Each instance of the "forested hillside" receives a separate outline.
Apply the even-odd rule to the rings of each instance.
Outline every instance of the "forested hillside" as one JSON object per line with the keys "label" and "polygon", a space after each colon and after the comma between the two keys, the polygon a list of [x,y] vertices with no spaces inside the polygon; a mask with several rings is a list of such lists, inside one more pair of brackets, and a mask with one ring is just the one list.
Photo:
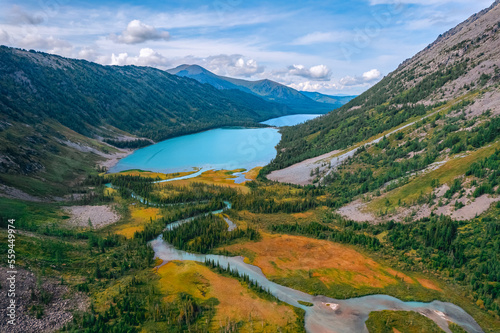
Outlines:
{"label": "forested hillside", "polygon": [[268,102],[254,95],[237,90],[219,90],[191,79],[179,77],[153,68],[129,66],[103,66],[86,61],[69,59],[40,52],[23,50],[0,46],[0,180],[3,192],[13,193],[13,187],[38,196],[53,194],[61,195],[67,193],[76,179],[95,167],[96,161],[111,157],[118,152],[115,148],[139,148],[167,138],[223,126],[260,126],[257,122],[270,118],[283,115],[289,112],[286,106]]}
{"label": "forested hillside", "polygon": [[68,59],[35,51],[26,51],[4,47],[0,47],[0,90],[0,104],[3,120],[34,124],[44,120],[55,120],[75,131],[88,136],[99,133],[97,128],[104,125],[110,125],[124,131],[158,141],[174,136],[226,125],[237,125],[250,124],[287,113],[286,107],[268,102],[253,95],[236,90],[220,91],[208,85],[204,85],[192,80],[171,75],[163,71],[147,67],[124,66],[103,66],[85,61]]}
{"label": "forested hillside", "polygon": [[[362,234],[376,236],[382,243],[382,250],[408,269],[433,272],[442,278],[463,285],[479,307],[500,314],[499,295],[500,285],[498,260],[499,238],[500,179],[499,162],[500,138],[500,1],[496,1],[491,7],[473,16],[455,28],[442,35],[433,43],[414,57],[406,61],[376,85],[335,112],[294,127],[284,128],[276,159],[261,172],[271,179],[284,178],[284,182],[297,183],[297,172],[307,172],[310,184],[314,184],[331,196],[328,203],[338,217],[349,220],[340,224],[342,229],[364,230]],[[307,228],[288,229],[278,226],[275,230],[326,237],[324,228]],[[317,159],[305,160],[320,155]]]}

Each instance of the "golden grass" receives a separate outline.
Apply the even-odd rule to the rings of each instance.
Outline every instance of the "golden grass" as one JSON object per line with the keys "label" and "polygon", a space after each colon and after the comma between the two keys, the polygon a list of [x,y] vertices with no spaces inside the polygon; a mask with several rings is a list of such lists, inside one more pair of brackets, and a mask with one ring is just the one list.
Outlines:
{"label": "golden grass", "polygon": [[104,191],[104,195],[109,196],[113,196],[117,194],[117,190],[112,188],[105,188]]}
{"label": "golden grass", "polygon": [[197,172],[197,170],[195,170],[187,172],[180,172],[167,174],[163,173],[154,172],[138,170],[131,170],[127,171],[113,174],[109,174],[109,176],[117,175],[124,176],[138,176],[148,178],[160,178],[161,180],[165,180],[180,177],[186,176]]}
{"label": "golden grass", "polygon": [[245,173],[246,178],[250,180],[256,180],[257,177],[262,168],[263,167],[257,167],[255,168],[254,168]]}
{"label": "golden grass", "polygon": [[403,273],[381,265],[367,256],[358,252],[350,247],[328,241],[312,239],[306,237],[286,235],[274,235],[262,233],[263,239],[258,242],[231,245],[225,249],[233,253],[250,253],[253,258],[249,258],[249,262],[260,267],[266,276],[279,278],[294,275],[298,272],[305,272],[317,278],[327,285],[338,284],[350,285],[357,288],[366,286],[380,288],[399,283],[401,279],[409,283],[416,283],[413,279]]}
{"label": "golden grass", "polygon": [[128,240],[129,239],[133,238],[135,233],[137,232],[141,232],[144,230],[144,226],[140,225],[142,226],[130,226],[124,227],[114,233],[125,236]]}
{"label": "golden grass", "polygon": [[283,213],[267,214],[263,214],[255,213],[245,210],[237,212],[237,216],[232,216],[233,222],[242,227],[250,226],[251,227],[266,230],[270,225],[277,224],[294,224],[296,223],[301,224],[321,220],[328,209],[327,207],[319,207],[305,212],[292,214]]}
{"label": "golden grass", "polygon": [[126,277],[116,280],[105,289],[94,294],[93,297],[95,309],[100,312],[107,310],[112,303],[113,297],[117,297],[120,293],[120,290],[124,291],[123,290],[130,282],[132,278],[131,276],[126,276]]}
{"label": "golden grass", "polygon": [[207,300],[213,297],[218,299],[219,303],[216,307],[216,314],[211,326],[216,331],[219,327],[220,323],[224,324],[228,319],[237,322],[241,321],[245,322],[240,332],[252,332],[251,325],[259,332],[277,332],[279,327],[285,327],[289,323],[295,323],[296,315],[291,307],[261,299],[235,279],[218,275],[202,264],[188,261],[181,262],[170,262],[158,269],[160,290],[166,295],[166,300],[170,301],[181,291],[201,300]]}
{"label": "golden grass", "polygon": [[237,177],[232,174],[235,172],[242,171],[240,170],[231,171],[223,170],[210,170],[205,172],[204,172],[199,176],[197,177],[169,182],[170,185],[179,186],[188,186],[193,183],[201,183],[211,185],[225,186],[239,190],[243,193],[249,193],[249,189],[243,184],[238,184],[234,183],[234,179]]}
{"label": "golden grass", "polygon": [[422,278],[416,278],[417,281],[424,287],[428,289],[430,289],[442,292],[443,290],[432,281],[428,279]]}
{"label": "golden grass", "polygon": [[147,208],[139,207],[136,205],[130,205],[129,208],[131,219],[129,223],[118,225],[115,231],[116,234],[122,235],[129,239],[133,237],[135,232],[140,232],[144,230],[146,224],[150,222],[151,218],[152,220],[163,217],[162,216],[159,208],[155,208],[151,207]]}
{"label": "golden grass", "polygon": [[300,219],[313,217],[314,215],[314,213],[310,211],[307,212],[297,213],[292,214],[293,217]]}

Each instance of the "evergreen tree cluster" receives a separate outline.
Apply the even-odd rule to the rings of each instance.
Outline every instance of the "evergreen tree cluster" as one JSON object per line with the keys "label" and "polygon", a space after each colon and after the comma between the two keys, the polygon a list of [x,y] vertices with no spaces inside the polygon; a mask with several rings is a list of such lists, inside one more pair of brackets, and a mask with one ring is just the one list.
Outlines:
{"label": "evergreen tree cluster", "polygon": [[180,249],[190,252],[203,253],[207,253],[213,249],[221,245],[228,244],[234,240],[244,238],[251,241],[259,240],[261,237],[258,231],[249,227],[245,229],[236,228],[238,229],[229,232],[227,223],[221,217],[210,214],[209,215],[198,217],[188,223],[182,224],[176,228],[164,232],[163,237],[165,241]]}

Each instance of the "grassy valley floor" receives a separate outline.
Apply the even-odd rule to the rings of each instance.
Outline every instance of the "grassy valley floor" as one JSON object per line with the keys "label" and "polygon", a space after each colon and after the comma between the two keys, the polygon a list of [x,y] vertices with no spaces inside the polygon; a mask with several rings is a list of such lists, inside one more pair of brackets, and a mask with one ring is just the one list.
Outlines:
{"label": "grassy valley floor", "polygon": [[[18,265],[32,271],[39,283],[34,286],[35,294],[52,294],[49,300],[34,296],[26,300],[27,315],[35,323],[51,320],[51,308],[67,299],[69,305],[79,297],[86,299],[84,307],[67,309],[61,330],[95,332],[99,330],[141,332],[178,332],[188,330],[192,332],[298,332],[304,329],[303,311],[290,306],[230,275],[191,261],[163,263],[155,262],[147,242],[160,234],[167,223],[219,209],[224,201],[231,201],[233,208],[223,213],[242,230],[247,230],[242,236],[227,238],[230,233],[215,229],[205,234],[185,236],[185,247],[208,252],[245,257],[245,261],[259,267],[270,280],[308,293],[342,299],[372,294],[388,294],[404,300],[429,301],[437,299],[457,304],[471,314],[486,332],[495,332],[500,325],[497,315],[485,309],[464,286],[434,270],[426,268],[412,269],[399,263],[398,254],[384,249],[388,246],[387,231],[380,233],[370,227],[355,228],[327,207],[328,196],[322,189],[297,187],[256,181],[235,185],[231,172],[207,172],[197,178],[150,185],[152,180],[175,177],[138,171],[116,174],[91,176],[84,183],[102,194],[86,204],[90,211],[106,208],[115,215],[113,223],[74,223],[75,212],[64,203],[37,203],[1,198],[2,216],[15,218],[19,232],[17,236]],[[416,313],[403,314],[388,312],[371,314],[367,324],[371,332],[384,332],[388,328],[399,330],[410,322],[424,332],[434,332],[435,327]],[[143,204],[129,197],[132,190],[152,202],[157,198],[163,203],[159,206]],[[62,294],[46,286],[51,281],[72,292]],[[109,188],[102,185],[111,181],[121,187]],[[208,241],[214,244],[206,247],[192,247]],[[3,228],[0,233],[3,243],[8,239]],[[82,207],[78,201],[69,207]],[[253,231],[252,238],[248,238],[248,230]]]}

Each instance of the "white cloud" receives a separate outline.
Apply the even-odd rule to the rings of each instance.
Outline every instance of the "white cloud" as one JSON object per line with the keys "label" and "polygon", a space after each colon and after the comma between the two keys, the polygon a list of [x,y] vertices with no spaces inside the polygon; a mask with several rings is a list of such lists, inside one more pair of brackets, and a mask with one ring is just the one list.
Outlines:
{"label": "white cloud", "polygon": [[234,75],[250,76],[254,74],[259,73],[263,71],[263,67],[259,66],[256,60],[252,59],[250,59],[246,61],[242,58],[240,58],[235,62],[233,67],[230,67],[230,71],[231,69]]}
{"label": "white cloud", "polygon": [[360,76],[346,76],[340,79],[341,80],[331,81],[299,81],[284,83],[287,85],[300,91],[306,91],[332,93],[337,93],[340,91],[352,91],[361,89],[364,90],[371,86],[382,77],[380,71],[376,69],[373,69],[364,73]]}
{"label": "white cloud", "polygon": [[110,65],[123,66],[128,65],[128,60],[129,58],[128,53],[121,53],[116,56],[114,53],[111,56],[111,61]]}
{"label": "white cloud", "polygon": [[90,61],[96,61],[98,58],[99,60],[98,53],[95,49],[93,49],[88,47],[84,47],[78,51],[77,57],[81,59],[84,59]]}
{"label": "white cloud", "polygon": [[166,31],[158,31],[155,27],[145,24],[138,20],[132,20],[127,26],[126,30],[125,30],[119,35],[110,34],[110,39],[117,43],[130,44],[137,44],[152,40],[167,40],[170,38],[170,34]]}
{"label": "white cloud", "polygon": [[364,73],[363,74],[362,76],[365,82],[371,82],[375,80],[377,80],[381,77],[381,73],[380,71],[376,69],[373,69],[369,71]]}
{"label": "white cloud", "polygon": [[288,85],[290,87],[300,91],[308,91],[313,92],[330,90],[334,89],[339,90],[337,89],[342,89],[343,87],[333,82],[319,82],[303,81],[305,82],[292,83]]}
{"label": "white cloud", "polygon": [[243,56],[238,54],[228,55],[222,54],[215,56],[211,56],[202,59],[194,58],[189,59],[188,62],[192,63],[196,63],[219,75],[225,75],[239,77],[249,77],[264,72],[264,67],[258,64],[257,60],[251,59],[247,59]]}
{"label": "white cloud", "polygon": [[69,42],[56,38],[52,36],[47,37],[42,35],[36,34],[28,34],[19,41],[19,45],[24,48],[29,49],[34,49],[46,51],[50,53],[58,53],[66,56],[72,51],[73,47]]}
{"label": "white cloud", "polygon": [[142,48],[138,56],[129,56],[128,53],[121,53],[117,55],[113,53],[111,56],[111,65],[116,65],[121,66],[128,65],[147,66],[154,67],[165,68],[171,65],[169,60],[159,53],[150,48]]}
{"label": "white cloud", "polygon": [[356,77],[348,76],[344,77],[339,80],[340,85],[347,87],[363,85],[368,85],[380,79],[382,75],[380,71],[376,69],[372,69],[372,70],[366,72],[361,75],[363,76],[354,76]]}
{"label": "white cloud", "polygon": [[300,76],[306,78],[320,81],[329,80],[331,76],[331,71],[327,66],[323,65],[319,65],[308,68],[302,65],[293,65],[288,68],[288,74],[296,76]]}
{"label": "white cloud", "polygon": [[0,43],[8,43],[10,39],[10,38],[9,34],[4,30],[2,29],[0,29]]}

